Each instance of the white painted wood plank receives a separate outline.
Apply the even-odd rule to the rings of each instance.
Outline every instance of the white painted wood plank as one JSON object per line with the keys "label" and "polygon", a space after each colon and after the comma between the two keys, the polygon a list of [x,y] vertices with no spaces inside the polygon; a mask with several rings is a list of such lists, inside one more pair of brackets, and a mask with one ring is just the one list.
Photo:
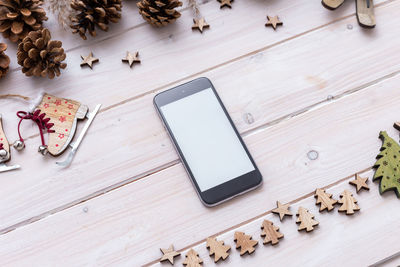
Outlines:
{"label": "white painted wood plank", "polygon": [[[397,226],[400,219],[399,201],[394,194],[379,195],[378,185],[370,183],[370,191],[356,194],[354,186],[347,184],[353,177],[327,190],[327,192],[333,194],[335,199],[339,199],[339,195],[346,189],[353,193],[353,197],[357,199],[361,210],[350,217],[338,212],[339,205],[330,213],[325,212],[319,213],[319,208],[315,204],[315,198],[311,196],[292,205],[290,210],[295,214],[300,206],[307,208],[315,217],[319,224],[312,233],[298,232],[297,216],[287,218],[281,223],[277,215],[269,214],[216,237],[232,247],[230,255],[222,264],[232,266],[348,266],[367,266],[378,261],[384,257],[400,251],[400,245],[398,241],[400,230]],[[259,242],[255,252],[251,255],[241,256],[235,248],[233,237],[235,231],[242,231],[249,235]],[[264,219],[270,220],[280,228],[280,232],[284,234],[284,238],[275,246],[262,244],[261,232],[260,227]],[[204,266],[215,266],[213,259],[209,257],[205,242],[193,247],[204,261]],[[184,250],[180,259],[177,258],[176,265],[181,265],[188,250]],[[363,177],[373,177],[373,172],[362,173]],[[159,263],[153,266],[165,266]]]}
{"label": "white painted wood plank", "polygon": [[[203,207],[180,164],[120,188],[103,196],[92,199],[63,211],[0,236],[0,243],[8,245],[0,247],[0,265],[25,265],[33,262],[43,265],[51,265],[60,260],[67,265],[94,265],[127,264],[135,266],[149,262],[159,257],[159,248],[174,243],[177,249],[184,248],[209,236],[253,218],[274,207],[276,199],[286,202],[307,194],[318,188],[334,182],[372,165],[380,147],[378,136],[380,130],[387,129],[393,137],[399,133],[390,127],[400,113],[398,88],[400,74],[371,87],[279,124],[246,136],[245,141],[265,177],[264,185],[259,189],[212,209]],[[318,160],[309,160],[306,153],[312,149],[319,153]],[[43,190],[43,198],[46,198],[45,190],[39,187],[34,190]]]}
{"label": "white painted wood plank", "polygon": [[[326,99],[328,95],[336,95],[399,69],[396,53],[400,37],[389,28],[400,24],[399,17],[391,16],[389,10],[400,9],[399,1],[376,10],[389,26],[377,29],[377,42],[371,42],[362,46],[358,41],[363,35],[363,31],[354,29],[350,34],[344,26],[355,18],[339,22],[343,26],[334,25],[281,47],[276,47],[261,57],[243,59],[239,62],[205,73],[213,80],[236,124],[241,132],[266,123],[314,103],[320,99]],[[152,107],[152,94],[145,97],[100,114],[95,121],[79,151],[72,167],[68,169],[60,169],[54,165],[55,159],[47,158],[43,160],[36,152],[38,139],[28,140],[28,148],[20,155],[14,153],[13,162],[23,164],[23,169],[17,172],[7,173],[7,179],[0,180],[3,193],[0,197],[2,203],[13,203],[12,206],[5,205],[0,208],[0,224],[2,229],[19,222],[85,197],[97,191],[101,191],[110,186],[178,159]],[[330,66],[335,72],[326,71],[324,76],[327,86],[323,90],[307,79],[303,69],[309,69],[309,75],[317,77],[324,62],[331,62]],[[323,53],[318,49],[320,57],[312,57],[312,51],[319,47],[314,45],[318,39],[320,46],[334,45],[336,40],[346,40],[347,46],[335,53]],[[347,65],[341,63],[350,56],[344,54],[351,46],[359,54],[352,54],[355,61]],[[248,125],[243,120],[243,115],[248,112],[254,115],[255,123]],[[16,138],[15,131],[6,120],[6,131],[11,134],[10,141]],[[387,67],[379,71],[375,70],[383,64]],[[288,63],[281,61],[280,57],[288,59]],[[332,34],[336,35],[333,41],[328,36]],[[113,144],[109,147],[102,146],[103,143]],[[307,67],[301,67],[304,62],[308,63]],[[385,42],[386,38],[390,38],[391,42]],[[286,72],[278,71],[287,68]],[[294,51],[297,46],[297,56]],[[369,57],[364,56],[368,51]]]}
{"label": "white painted wood plank", "polygon": [[[10,92],[30,96],[35,96],[38,89],[43,88],[53,94],[80,100],[86,104],[93,105],[100,103],[107,107],[166,85],[200,73],[210,68],[265,47],[281,42],[350,14],[354,14],[354,5],[347,4],[339,11],[333,14],[326,10],[317,2],[303,0],[286,3],[276,1],[268,3],[268,9],[280,14],[285,23],[285,27],[276,32],[264,26],[266,18],[266,3],[262,1],[257,1],[250,5],[243,1],[235,3],[235,8],[231,10],[220,10],[218,2],[211,1],[201,6],[202,11],[212,25],[211,29],[203,34],[191,31],[192,16],[189,10],[184,11],[181,18],[172,25],[165,28],[155,28],[146,23],[142,23],[130,30],[109,38],[101,38],[86,42],[80,41],[78,37],[53,29],[54,36],[65,42],[65,48],[72,47],[67,54],[66,62],[68,66],[60,77],[52,81],[45,79],[25,77],[19,70],[11,72],[1,82],[2,93]],[[142,64],[131,69],[121,61],[127,50],[140,50]],[[88,68],[82,69],[80,65],[80,55],[87,55],[90,51],[94,52],[95,56],[100,58],[101,62],[95,66],[93,71]],[[21,103],[3,102],[3,112],[13,112],[19,108],[26,107]],[[121,21],[122,26],[113,25],[112,29],[126,30],[125,24],[137,25],[136,18],[133,22],[129,19],[126,23]],[[17,66],[12,44],[8,50],[12,61],[12,66]],[[130,2],[127,12],[135,17],[139,15]],[[306,18],[313,16],[312,21]],[[377,4],[385,2],[378,0]],[[356,23],[355,17],[351,23]]]}

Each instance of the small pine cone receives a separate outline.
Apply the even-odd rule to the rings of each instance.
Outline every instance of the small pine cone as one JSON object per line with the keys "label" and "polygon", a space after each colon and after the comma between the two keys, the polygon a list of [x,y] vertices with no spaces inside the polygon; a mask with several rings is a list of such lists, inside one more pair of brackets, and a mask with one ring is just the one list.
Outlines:
{"label": "small pine cone", "polygon": [[9,38],[12,42],[16,42],[22,40],[30,31],[42,29],[42,22],[48,19],[45,11],[41,6],[44,2],[40,0],[0,0],[0,31],[5,38]]}
{"label": "small pine cone", "polygon": [[66,63],[61,63],[66,57],[61,41],[51,40],[51,36],[48,29],[44,29],[30,32],[18,45],[17,57],[18,63],[23,67],[22,72],[29,76],[45,77],[47,76],[51,79],[61,74],[59,69],[65,69],[67,65]]}
{"label": "small pine cone", "polygon": [[104,31],[108,31],[108,26],[109,22],[117,23],[121,17],[121,11],[122,5],[121,0],[72,0],[71,5],[72,9],[76,11],[76,15],[71,18],[71,23],[70,27],[73,29],[73,33],[79,33],[82,39],[86,40],[86,31],[88,31],[91,36],[96,37],[95,25]]}
{"label": "small pine cone", "polygon": [[4,76],[5,76],[8,71],[10,62],[9,56],[5,55],[4,51],[7,49],[7,45],[4,43],[0,43],[0,79]]}
{"label": "small pine cone", "polygon": [[143,18],[147,21],[152,25],[159,27],[164,26],[168,24],[173,22],[181,16],[181,15],[175,8],[182,6],[182,2],[178,0],[143,0],[139,2],[138,1],[137,5],[139,9],[139,13],[143,16]]}

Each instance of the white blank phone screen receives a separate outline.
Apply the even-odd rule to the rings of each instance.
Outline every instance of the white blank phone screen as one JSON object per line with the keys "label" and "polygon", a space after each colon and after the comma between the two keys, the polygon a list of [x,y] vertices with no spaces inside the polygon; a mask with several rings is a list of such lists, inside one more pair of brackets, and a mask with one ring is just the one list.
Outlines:
{"label": "white blank phone screen", "polygon": [[209,88],[161,107],[161,110],[192,172],[201,191],[204,191],[247,173],[255,170],[253,165],[236,135],[230,123],[211,88]]}

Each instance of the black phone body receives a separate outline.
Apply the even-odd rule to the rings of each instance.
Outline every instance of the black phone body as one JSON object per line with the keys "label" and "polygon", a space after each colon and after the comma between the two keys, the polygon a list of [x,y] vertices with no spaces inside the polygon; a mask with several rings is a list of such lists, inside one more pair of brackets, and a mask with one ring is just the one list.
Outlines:
{"label": "black phone body", "polygon": [[210,80],[206,78],[200,78],[160,93],[154,97],[154,104],[161,119],[201,200],[207,206],[213,206],[258,187],[262,182],[262,176],[223,104]]}

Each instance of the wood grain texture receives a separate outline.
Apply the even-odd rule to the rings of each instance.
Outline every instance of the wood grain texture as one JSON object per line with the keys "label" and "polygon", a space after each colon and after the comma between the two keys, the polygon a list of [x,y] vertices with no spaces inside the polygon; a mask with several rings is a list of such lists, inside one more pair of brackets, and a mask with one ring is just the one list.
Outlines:
{"label": "wood grain texture", "polygon": [[[228,266],[263,266],[267,263],[272,266],[333,266],[368,266],[379,261],[380,259],[394,255],[400,251],[400,244],[398,244],[398,236],[400,232],[398,228],[388,231],[381,231],[381,227],[390,227],[400,221],[400,213],[388,215],[386,209],[398,210],[398,199],[393,195],[379,196],[378,186],[374,184],[371,188],[370,193],[360,194],[358,198],[363,207],[359,214],[352,216],[342,216],[336,212],[332,213],[319,213],[312,194],[293,203],[293,208],[297,210],[299,206],[307,207],[312,213],[317,214],[320,222],[319,229],[309,233],[296,231],[295,218],[279,223],[279,219],[274,214],[267,214],[250,222],[220,234],[218,238],[228,241],[235,231],[243,231],[254,236],[259,235],[260,231],[259,226],[265,218],[279,224],[281,229],[285,236],[277,246],[260,246],[252,257],[240,257],[239,253],[232,253],[224,263]],[[355,192],[354,187],[348,184],[349,178],[333,186],[329,187],[329,191],[337,198],[344,189]],[[211,260],[206,258],[207,252],[204,248],[204,242],[192,246],[204,260],[204,266],[208,266],[213,264]],[[400,261],[398,256],[380,266],[397,266]],[[360,175],[372,177],[373,172],[369,171]],[[353,247],[362,248],[362,257],[358,256],[360,252]],[[233,245],[232,241],[226,244]],[[326,253],[327,249],[331,252]],[[153,266],[162,266],[156,264]]]}
{"label": "wood grain texture", "polygon": [[[265,177],[264,186],[253,192],[212,209],[206,208],[200,203],[190,182],[181,165],[177,165],[98,197],[92,199],[1,236],[0,243],[9,244],[0,251],[0,261],[2,265],[15,263],[24,264],[35,262],[49,266],[61,259],[68,265],[87,265],[98,263],[103,265],[120,264],[141,265],[159,258],[158,247],[168,247],[170,243],[174,243],[177,249],[188,247],[197,242],[254,218],[259,218],[275,207],[274,201],[280,197],[284,203],[308,194],[312,200],[306,207],[314,214],[318,214],[313,193],[315,187],[324,187],[345,177],[352,178],[354,173],[373,165],[376,152],[380,146],[377,136],[379,130],[391,126],[400,110],[398,88],[400,76],[397,75],[385,81],[281,123],[245,137],[245,142],[249,144],[249,148]],[[288,223],[296,231],[295,219],[283,221],[281,229],[285,234],[284,244],[286,240],[288,230],[282,227]],[[309,160],[306,155],[312,149],[318,151],[320,157],[316,160]],[[321,232],[323,224],[321,220],[325,213],[317,215],[321,226],[316,232]],[[271,157],[274,151],[280,151],[280,157]],[[334,241],[335,232],[329,231],[322,235],[328,239],[327,234],[332,233]],[[260,220],[257,226],[256,236],[260,235]],[[334,212],[336,219],[346,217]],[[365,260],[378,259],[376,255]],[[368,119],[375,123],[364,123]],[[398,202],[388,205],[399,205]],[[355,128],[354,125],[364,125]],[[390,194],[384,199],[390,199]],[[47,244],[43,248],[40,244]],[[336,196],[333,191],[328,191]]]}
{"label": "wood grain texture", "polygon": [[328,211],[332,211],[334,208],[334,206],[337,202],[338,201],[332,198],[332,194],[327,193],[326,190],[322,189],[316,189],[314,196],[316,199],[316,205],[320,205],[320,209],[319,210],[320,212],[326,209]]}
{"label": "wood grain texture", "polygon": [[[385,75],[391,75],[399,69],[395,43],[400,43],[400,37],[387,27],[376,29],[374,38],[381,41],[391,37],[392,42],[387,43],[373,42],[360,42],[364,35],[359,29],[347,30],[346,25],[355,21],[355,16],[287,43],[277,46],[259,54],[246,57],[234,63],[203,73],[213,81],[216,87],[240,131],[248,135],[250,130],[270,126],[283,119],[292,117],[309,109],[316,103],[360,89],[365,85]],[[152,106],[153,93],[102,112],[95,120],[77,155],[73,168],[61,170],[52,164],[54,160],[34,157],[38,139],[28,140],[26,152],[18,155],[18,162],[25,162],[20,174],[10,173],[10,180],[1,181],[4,192],[0,197],[2,202],[15,204],[12,208],[8,205],[0,207],[0,223],[2,230],[23,220],[35,220],[35,216],[42,217],[96,195],[100,195],[109,190],[129,181],[146,176],[155,170],[167,166],[177,158]],[[376,9],[388,24],[400,24],[399,18],[390,14],[389,10],[395,10],[400,7],[397,1]],[[10,140],[16,140],[15,126],[12,119],[5,130],[11,135]],[[106,152],[98,143],[107,142],[115,145]],[[325,47],[343,47],[334,53],[324,53]],[[13,102],[16,109],[23,109],[27,106],[21,102]],[[85,104],[85,94],[73,98]],[[242,119],[249,114],[254,118],[254,122]],[[330,62],[325,71],[320,69],[324,62]],[[66,91],[62,96],[75,94],[73,91]],[[369,57],[357,56],[368,51]],[[32,126],[23,129],[24,132],[30,128],[32,132],[36,129]],[[5,110],[11,110],[9,105],[5,102]],[[37,168],[41,168],[40,172],[32,172]],[[119,136],[116,144],[114,136]],[[378,69],[384,63],[385,68]],[[10,117],[15,116],[10,112]]]}

